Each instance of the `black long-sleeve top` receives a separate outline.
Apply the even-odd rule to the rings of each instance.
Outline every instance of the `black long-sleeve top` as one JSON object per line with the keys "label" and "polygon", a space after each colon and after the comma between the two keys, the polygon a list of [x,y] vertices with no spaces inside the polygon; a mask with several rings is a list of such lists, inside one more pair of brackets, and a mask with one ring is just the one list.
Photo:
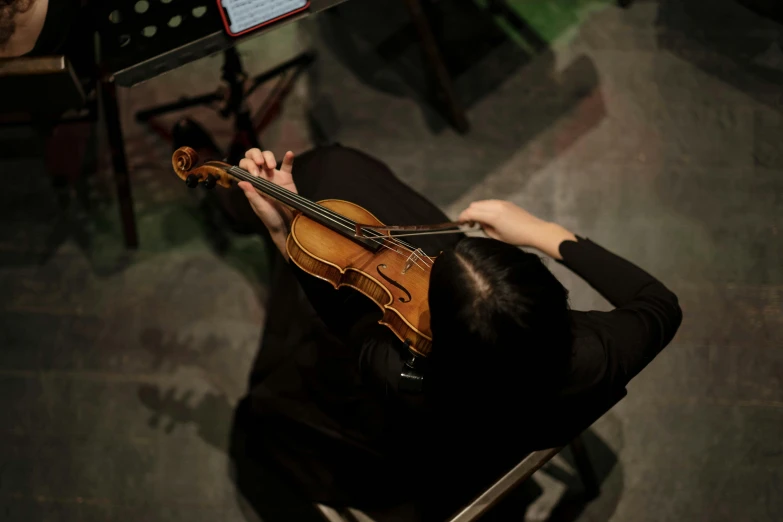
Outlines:
{"label": "black long-sleeve top", "polygon": [[[530,450],[561,445],[594,421],[624,393],[626,385],[671,341],[682,319],[676,296],[648,273],[590,241],[581,239],[561,243],[562,264],[583,278],[616,307],[610,312],[572,311],[574,339],[568,375],[555,397],[529,396],[529,392],[505,398],[497,416],[488,416],[477,431],[474,411],[469,408],[448,422],[432,422],[426,391],[421,397],[400,392],[399,386],[404,354],[403,345],[387,327],[376,323],[382,312],[368,298],[349,288],[338,290],[286,263],[274,279],[261,348],[250,375],[250,392],[237,409],[254,447],[303,487],[310,499],[332,505],[345,504],[360,508],[406,500],[419,493],[434,520],[441,520],[521,460]],[[449,219],[438,208],[396,178],[387,166],[362,152],[335,145],[298,156],[295,175],[300,194],[315,201],[334,198],[355,202],[371,211],[381,222],[399,224],[441,223]],[[416,244],[431,256],[452,246],[460,237],[456,235],[421,236]]]}
{"label": "black long-sleeve top", "polygon": [[[571,361],[571,371],[561,395],[576,395],[594,390],[602,390],[608,393],[620,391],[672,340],[683,318],[677,297],[658,280],[642,269],[587,239],[578,237],[577,241],[565,241],[560,245],[561,263],[582,278],[616,308],[608,312],[590,311],[571,311],[575,337]],[[356,292],[335,292],[326,284],[294,269],[309,300],[330,329],[353,346],[359,358],[361,371],[366,385],[375,389],[382,387],[387,393],[398,393],[402,364],[400,342],[383,326],[377,324],[376,316],[381,313]]]}
{"label": "black long-sleeve top", "polygon": [[252,408],[265,428],[260,439],[271,456],[302,484],[314,499],[333,504],[372,505],[426,490],[417,480],[441,484],[442,497],[426,487],[428,501],[436,502],[439,517],[460,506],[515,464],[529,451],[564,444],[604,413],[625,392],[625,386],[672,340],[683,318],[676,296],[652,275],[589,240],[580,238],[560,244],[561,263],[584,279],[616,308],[610,311],[572,311],[574,339],[568,376],[556,397],[517,397],[505,403],[509,415],[481,428],[487,439],[477,438],[476,431],[463,429],[472,417],[470,410],[448,425],[431,428],[425,398],[399,392],[400,376],[405,355],[402,344],[388,328],[376,322],[382,314],[376,305],[352,289],[336,290],[330,285],[290,266],[319,326],[294,328],[285,342],[291,347],[305,344],[296,360],[281,363],[254,386],[251,397]]}

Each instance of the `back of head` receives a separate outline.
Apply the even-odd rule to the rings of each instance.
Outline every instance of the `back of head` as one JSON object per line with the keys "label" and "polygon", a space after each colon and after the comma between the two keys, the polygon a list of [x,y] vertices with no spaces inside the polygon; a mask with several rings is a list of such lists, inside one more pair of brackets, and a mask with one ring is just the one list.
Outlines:
{"label": "back of head", "polygon": [[494,239],[470,237],[460,241],[454,249],[442,253],[435,261],[430,278],[429,301],[433,339],[432,372],[434,385],[450,394],[470,396],[477,399],[487,393],[509,395],[534,390],[545,395],[559,384],[567,368],[571,352],[572,338],[567,291],[537,256]]}
{"label": "back of head", "polygon": [[35,0],[0,0],[0,49],[3,49],[17,30],[18,21],[18,17],[29,10],[32,6]]}

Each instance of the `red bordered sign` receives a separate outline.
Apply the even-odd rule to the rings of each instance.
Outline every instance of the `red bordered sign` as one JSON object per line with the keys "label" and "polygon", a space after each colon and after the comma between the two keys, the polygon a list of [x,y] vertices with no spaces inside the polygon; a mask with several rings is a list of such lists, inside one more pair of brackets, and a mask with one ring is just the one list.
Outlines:
{"label": "red bordered sign", "polygon": [[[221,15],[226,32],[232,36],[239,36],[253,31],[264,26],[294,15],[307,9],[310,5],[310,0],[217,0],[218,9]],[[267,18],[262,9],[270,4],[286,4],[290,4],[290,9],[272,18]],[[231,12],[235,9],[245,9],[241,20],[231,19]],[[253,6],[257,6],[259,12],[257,16],[253,14],[247,14],[247,9],[253,10]]]}

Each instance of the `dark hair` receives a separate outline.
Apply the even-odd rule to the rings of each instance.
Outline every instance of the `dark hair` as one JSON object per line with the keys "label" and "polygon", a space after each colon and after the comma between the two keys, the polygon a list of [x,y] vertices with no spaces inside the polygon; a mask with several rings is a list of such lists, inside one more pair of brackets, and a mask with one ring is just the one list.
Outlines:
{"label": "dark hair", "polygon": [[27,11],[33,4],[35,0],[0,0],[0,48],[6,45],[16,31],[16,16]]}
{"label": "dark hair", "polygon": [[446,387],[450,394],[462,389],[468,394],[483,390],[494,394],[534,389],[543,392],[556,386],[567,371],[573,337],[570,320],[567,291],[537,256],[500,241],[484,238],[470,237],[461,240],[453,249],[444,252],[435,259],[430,278],[429,301],[433,339],[433,354],[431,358],[431,373],[436,387]]}

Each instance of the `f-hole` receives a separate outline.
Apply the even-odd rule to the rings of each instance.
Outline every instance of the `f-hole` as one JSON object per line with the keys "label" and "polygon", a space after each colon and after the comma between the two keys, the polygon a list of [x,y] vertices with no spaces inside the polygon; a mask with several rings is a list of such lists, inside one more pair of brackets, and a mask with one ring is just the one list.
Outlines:
{"label": "f-hole", "polygon": [[379,264],[376,269],[379,275],[387,281],[404,292],[407,297],[407,301],[405,298],[401,297],[398,298],[400,302],[405,303],[409,302],[413,299],[410,293],[406,288],[396,281],[390,278],[381,271],[382,268],[385,269],[388,267],[384,264]]}

